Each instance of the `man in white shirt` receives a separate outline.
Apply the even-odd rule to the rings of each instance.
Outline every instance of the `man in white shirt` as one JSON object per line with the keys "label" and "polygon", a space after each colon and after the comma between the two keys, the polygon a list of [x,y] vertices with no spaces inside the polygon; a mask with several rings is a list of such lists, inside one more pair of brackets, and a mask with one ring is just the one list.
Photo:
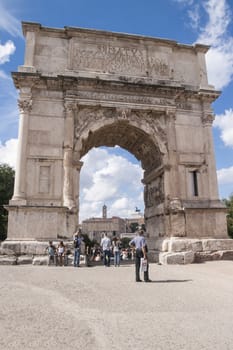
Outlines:
{"label": "man in white shirt", "polygon": [[104,236],[101,240],[101,245],[103,252],[104,265],[107,267],[111,266],[110,265],[111,248],[111,242],[110,238],[108,238],[107,234],[105,231]]}

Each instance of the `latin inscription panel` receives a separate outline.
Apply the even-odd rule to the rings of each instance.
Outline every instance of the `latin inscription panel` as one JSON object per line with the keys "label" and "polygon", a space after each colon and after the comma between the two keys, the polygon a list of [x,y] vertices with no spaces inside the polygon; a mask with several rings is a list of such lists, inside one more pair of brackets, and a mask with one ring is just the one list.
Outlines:
{"label": "latin inscription panel", "polygon": [[77,42],[77,38],[72,44],[71,65],[71,69],[77,71],[83,70],[88,71],[115,74],[120,74],[136,76],[155,77],[162,79],[169,79],[170,75],[169,56],[167,52],[162,52],[161,49],[155,47],[142,49],[140,46],[135,47],[123,45],[119,45],[108,43],[103,43],[97,44],[94,42]]}

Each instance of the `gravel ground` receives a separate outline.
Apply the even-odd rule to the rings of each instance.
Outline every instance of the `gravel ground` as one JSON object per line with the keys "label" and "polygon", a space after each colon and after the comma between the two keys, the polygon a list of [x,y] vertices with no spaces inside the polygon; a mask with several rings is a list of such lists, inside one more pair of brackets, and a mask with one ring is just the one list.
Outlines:
{"label": "gravel ground", "polygon": [[153,283],[135,283],[134,278],[134,265],[128,265],[106,268],[102,266],[77,268],[69,267],[23,266],[0,266],[0,350],[30,350],[34,349],[47,350],[79,349],[84,350],[126,349],[143,350],[200,350],[233,350],[233,261],[223,261],[182,266],[173,265],[161,266],[154,264],[150,264],[150,276]]}

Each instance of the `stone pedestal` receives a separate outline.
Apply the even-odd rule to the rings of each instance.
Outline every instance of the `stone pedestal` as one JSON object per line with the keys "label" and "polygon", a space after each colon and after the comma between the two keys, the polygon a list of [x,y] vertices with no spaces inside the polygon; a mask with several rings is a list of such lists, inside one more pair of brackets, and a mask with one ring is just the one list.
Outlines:
{"label": "stone pedestal", "polygon": [[6,239],[10,241],[19,240],[26,241],[34,239],[35,240],[52,240],[61,238],[71,238],[76,229],[77,219],[77,212],[73,212],[65,207],[50,207],[28,206],[14,206],[12,205],[7,207],[9,214],[8,235]]}

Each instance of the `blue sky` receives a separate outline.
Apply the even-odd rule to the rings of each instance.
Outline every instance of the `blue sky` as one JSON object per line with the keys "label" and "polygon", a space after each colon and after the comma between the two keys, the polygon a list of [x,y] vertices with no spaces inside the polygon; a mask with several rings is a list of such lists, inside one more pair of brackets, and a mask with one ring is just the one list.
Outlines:
{"label": "blue sky", "polygon": [[[222,91],[221,97],[213,104],[213,109],[216,116],[213,129],[214,142],[220,197],[226,199],[233,191],[233,20],[233,0],[94,0],[0,0],[0,163],[6,162],[14,167],[16,155],[18,125],[17,92],[14,87],[11,78],[11,71],[17,71],[18,66],[23,64],[24,56],[24,40],[21,30],[21,21],[27,21],[40,23],[44,26],[61,28],[68,26],[90,28],[144,35],[169,39],[191,45],[197,42],[212,45],[206,57],[209,81],[217,89]],[[141,182],[142,172],[140,165],[133,156],[119,148],[101,148],[90,151],[84,158],[85,162],[81,173],[80,218],[101,215],[101,207],[105,202],[108,207],[108,215],[130,216],[137,205],[143,213],[144,208]],[[121,168],[119,172],[119,162],[121,162]]]}

